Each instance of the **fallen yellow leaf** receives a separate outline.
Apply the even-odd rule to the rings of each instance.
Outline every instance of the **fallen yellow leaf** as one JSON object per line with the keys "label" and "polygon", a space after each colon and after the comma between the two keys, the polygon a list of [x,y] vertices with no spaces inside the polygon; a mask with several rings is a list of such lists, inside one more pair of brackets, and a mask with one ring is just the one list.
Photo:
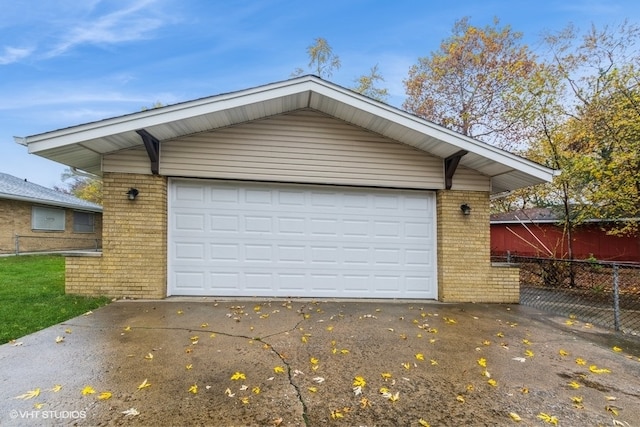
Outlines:
{"label": "fallen yellow leaf", "polygon": [[60,343],[64,341],[65,338],[62,336],[57,336],[55,340],[56,343]]}
{"label": "fallen yellow leaf", "polygon": [[485,358],[481,358],[477,360],[478,365],[482,366],[480,367],[485,367],[486,369],[487,363]]}
{"label": "fallen yellow leaf", "polygon": [[553,416],[545,413],[541,413],[536,417],[539,419],[540,419],[545,422],[554,425],[558,425],[558,420],[556,416]]}
{"label": "fallen yellow leaf", "polygon": [[585,360],[581,358],[578,358],[575,360],[576,364],[581,365],[586,365],[586,361]]}
{"label": "fallen yellow leaf", "polygon": [[97,392],[90,386],[86,386],[82,389],[81,393],[82,395],[93,394]]}
{"label": "fallen yellow leaf", "polygon": [[494,379],[490,379],[486,382],[488,382],[488,384],[494,387],[498,386],[497,385],[497,381]]}
{"label": "fallen yellow leaf", "polygon": [[424,355],[421,353],[419,353],[415,355],[415,357],[418,361],[419,360],[423,361],[424,359]]}
{"label": "fallen yellow leaf", "polygon": [[281,366],[275,366],[277,367],[273,367],[275,368],[273,369],[275,373],[284,373],[285,371],[285,369]]}
{"label": "fallen yellow leaf", "polygon": [[230,379],[233,380],[245,380],[246,378],[245,374],[240,372],[235,372],[231,377]]}
{"label": "fallen yellow leaf", "polygon": [[384,380],[385,381],[393,376],[391,375],[393,374],[386,372],[384,373],[382,373],[381,376]]}
{"label": "fallen yellow leaf", "polygon": [[608,369],[604,368],[599,368],[595,365],[590,365],[589,369],[591,373],[599,374],[610,373],[612,372]]}
{"label": "fallen yellow leaf", "polygon": [[619,408],[615,406],[607,405],[606,407],[605,405],[605,410],[606,410],[612,413],[613,415],[618,416],[618,410]]}
{"label": "fallen yellow leaf", "polygon": [[623,351],[622,348],[615,346],[612,348],[614,352],[621,352]]}
{"label": "fallen yellow leaf", "polygon": [[566,351],[562,349],[560,349],[559,352],[560,355],[563,356],[568,356],[569,353]]}
{"label": "fallen yellow leaf", "polygon": [[522,421],[521,417],[516,413],[514,412],[510,412],[509,415],[512,420],[516,422],[518,422]]}
{"label": "fallen yellow leaf", "polygon": [[465,398],[461,395],[457,395],[456,398],[457,401],[461,403],[465,403]]}
{"label": "fallen yellow leaf", "polygon": [[532,351],[528,349],[525,352],[525,356],[530,357],[534,357],[534,355],[533,351]]}
{"label": "fallen yellow leaf", "polygon": [[146,379],[136,388],[141,389],[142,389],[150,387],[151,384]]}
{"label": "fallen yellow leaf", "polygon": [[148,360],[152,360],[154,356],[153,355],[152,353],[149,353],[145,356],[143,357]]}
{"label": "fallen yellow leaf", "polygon": [[40,388],[36,388],[36,389],[28,391],[22,395],[16,396],[16,399],[30,399],[36,397],[40,395]]}
{"label": "fallen yellow leaf", "polygon": [[57,392],[60,391],[62,389],[62,385],[54,385],[54,387],[49,390],[53,392]]}
{"label": "fallen yellow leaf", "polygon": [[252,388],[252,392],[255,394],[259,394],[261,391],[260,387],[259,386],[255,386]]}
{"label": "fallen yellow leaf", "polygon": [[44,405],[44,403],[34,403],[33,407],[36,409],[41,409]]}
{"label": "fallen yellow leaf", "polygon": [[331,418],[334,419],[339,419],[344,417],[344,415],[338,410],[333,410],[331,413]]}
{"label": "fallen yellow leaf", "polygon": [[194,385],[191,385],[188,391],[194,394],[197,394],[198,390],[198,388],[197,384],[192,384]]}
{"label": "fallen yellow leaf", "polygon": [[567,384],[574,389],[577,389],[581,387],[581,385],[575,381],[571,381],[571,382]]}
{"label": "fallen yellow leaf", "polygon": [[243,404],[249,404],[249,397],[243,397],[240,399]]}
{"label": "fallen yellow leaf", "polygon": [[364,409],[364,408],[372,406],[371,405],[371,403],[369,399],[365,397],[362,397],[360,401],[360,407]]}
{"label": "fallen yellow leaf", "polygon": [[366,383],[365,379],[361,376],[357,376],[354,378],[353,385],[355,387],[363,387],[367,384]]}
{"label": "fallen yellow leaf", "polygon": [[112,397],[112,393],[107,391],[99,394],[97,398],[99,400],[107,400],[111,398]]}
{"label": "fallen yellow leaf", "polygon": [[423,427],[430,427],[430,424],[425,420],[421,418],[418,421],[419,424]]}

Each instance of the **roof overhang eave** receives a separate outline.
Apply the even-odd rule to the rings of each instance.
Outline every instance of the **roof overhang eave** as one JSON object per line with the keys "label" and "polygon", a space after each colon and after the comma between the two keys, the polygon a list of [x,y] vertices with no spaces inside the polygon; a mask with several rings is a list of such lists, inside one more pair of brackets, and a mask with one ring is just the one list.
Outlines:
{"label": "roof overhang eave", "polygon": [[102,213],[103,209],[100,207],[94,207],[74,204],[72,203],[61,202],[37,198],[4,193],[0,193],[0,199],[5,199],[26,202],[42,205],[52,206],[57,207],[63,208],[67,208],[79,211],[84,211],[98,213]]}
{"label": "roof overhang eave", "polygon": [[[154,109],[23,138],[15,137],[16,142],[27,146],[30,153],[96,173],[102,155],[125,149],[143,145],[143,141],[134,131],[141,129],[148,129],[152,134],[163,126],[172,127],[173,136],[158,139],[164,140],[204,131],[195,128],[190,119],[197,117],[223,115],[232,109],[247,109],[258,106],[249,120],[255,120],[263,109],[265,117],[301,108],[310,108],[388,137],[438,157],[444,158],[463,149],[471,154],[461,158],[460,165],[469,167],[487,176],[497,183],[492,193],[505,191],[551,181],[556,172],[543,166],[455,132],[398,109],[313,76],[304,76],[296,79]],[[504,180],[512,175],[518,178],[510,185]],[[429,142],[416,141],[414,137],[424,135]],[[72,146],[81,153],[76,155],[68,151]],[[175,129],[180,129],[181,134],[175,134]]]}

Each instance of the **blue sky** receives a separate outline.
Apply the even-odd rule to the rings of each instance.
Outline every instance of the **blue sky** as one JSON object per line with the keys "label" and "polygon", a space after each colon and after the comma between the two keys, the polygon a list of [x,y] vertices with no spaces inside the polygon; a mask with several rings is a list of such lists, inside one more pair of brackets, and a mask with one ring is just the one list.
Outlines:
{"label": "blue sky", "polygon": [[509,0],[405,1],[327,0],[316,2],[301,0],[55,0],[0,0],[0,171],[49,187],[60,184],[60,176],[66,166],[27,153],[27,148],[14,143],[13,136],[27,136],[133,112],[157,102],[170,104],[288,79],[296,68],[306,68],[308,61],[306,49],[318,36],[326,38],[343,65],[329,80],[347,87],[353,86],[355,79],[377,64],[391,95],[388,101],[399,108],[405,97],[402,81],[419,57],[428,56],[450,32],[455,20],[468,16],[472,25],[484,26],[497,16],[502,24],[524,33],[524,41],[540,55],[539,37],[545,31],[559,31],[570,23],[585,31],[591,24],[616,26],[626,19],[636,23],[640,20],[640,3],[635,0]]}

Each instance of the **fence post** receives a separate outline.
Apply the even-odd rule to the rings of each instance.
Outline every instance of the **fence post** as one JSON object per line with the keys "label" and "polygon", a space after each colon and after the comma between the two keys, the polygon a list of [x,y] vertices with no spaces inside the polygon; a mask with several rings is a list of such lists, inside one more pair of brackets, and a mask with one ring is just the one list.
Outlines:
{"label": "fence post", "polygon": [[614,294],[613,292],[614,299],[613,304],[614,302],[614,327],[616,332],[620,332],[620,315],[619,292],[619,268],[618,264],[613,264],[613,286]]}

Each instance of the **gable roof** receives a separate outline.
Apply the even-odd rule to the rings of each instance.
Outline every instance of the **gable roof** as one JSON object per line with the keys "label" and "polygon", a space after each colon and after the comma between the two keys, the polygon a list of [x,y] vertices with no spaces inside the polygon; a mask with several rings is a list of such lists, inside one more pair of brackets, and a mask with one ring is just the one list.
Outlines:
{"label": "gable roof", "polygon": [[91,202],[38,185],[5,173],[0,173],[0,199],[5,199],[23,201],[39,204],[94,212],[102,212],[102,207]]}
{"label": "gable roof", "polygon": [[377,101],[314,76],[304,76],[284,81],[153,109],[22,138],[16,137],[15,141],[28,147],[29,152],[97,175],[101,174],[101,156],[107,154],[144,145],[137,131],[142,129],[162,141],[276,115],[305,108],[310,108],[444,159],[462,152],[467,153],[459,159],[459,164],[477,171],[491,178],[492,193],[499,193],[550,181],[554,174],[553,170],[469,137],[460,134],[391,106]]}

